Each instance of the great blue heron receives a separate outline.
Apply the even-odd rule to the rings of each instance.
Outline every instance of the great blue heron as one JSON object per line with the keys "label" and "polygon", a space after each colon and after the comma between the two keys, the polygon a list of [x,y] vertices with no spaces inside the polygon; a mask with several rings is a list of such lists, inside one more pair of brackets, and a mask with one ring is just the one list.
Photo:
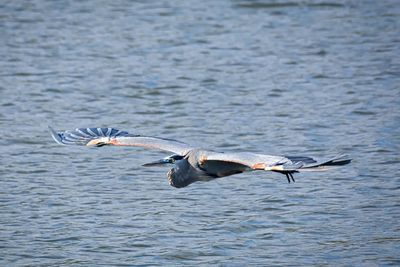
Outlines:
{"label": "great blue heron", "polygon": [[197,181],[207,181],[247,171],[260,170],[277,172],[285,175],[289,183],[294,181],[293,173],[301,171],[314,171],[325,170],[332,166],[338,166],[350,163],[351,159],[345,155],[340,155],[327,160],[318,162],[311,157],[287,156],[275,156],[244,152],[230,153],[223,153],[192,146],[176,140],[149,136],[145,136],[130,134],[125,131],[121,131],[114,128],[79,128],[70,131],[58,132],[49,127],[53,138],[57,143],[65,145],[98,146],[97,147],[106,145],[121,146],[133,146],[144,147],[168,151],[175,154],[157,161],[145,164],[142,166],[150,166],[166,164],[173,164],[174,166],[167,174],[170,185],[179,188],[187,186]]}

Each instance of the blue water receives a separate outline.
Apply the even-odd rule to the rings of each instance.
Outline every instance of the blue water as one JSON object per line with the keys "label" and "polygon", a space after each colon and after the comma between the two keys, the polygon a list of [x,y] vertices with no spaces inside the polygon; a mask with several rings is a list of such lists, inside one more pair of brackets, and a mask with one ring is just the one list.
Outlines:
{"label": "blue water", "polygon": [[[324,266],[400,266],[400,108],[400,4],[394,1],[116,1],[9,1],[0,3],[0,266]],[[47,130],[47,124],[59,129],[112,126],[134,133],[172,138],[222,151],[248,151],[277,155],[299,155],[324,156],[347,152],[354,160],[352,164],[329,172],[297,174],[295,183],[288,184],[281,174],[263,172],[246,173],[178,189],[169,186],[166,177],[167,168],[143,168],[142,164],[166,156],[165,153],[132,148],[108,147],[98,148],[62,147],[53,142]]]}

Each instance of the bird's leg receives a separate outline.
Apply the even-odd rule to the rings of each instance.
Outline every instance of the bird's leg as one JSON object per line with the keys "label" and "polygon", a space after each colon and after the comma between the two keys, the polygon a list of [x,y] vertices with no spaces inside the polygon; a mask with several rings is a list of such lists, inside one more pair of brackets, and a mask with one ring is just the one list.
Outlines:
{"label": "bird's leg", "polygon": [[285,171],[287,172],[282,172],[285,174],[288,181],[288,183],[295,182],[295,180],[293,176],[293,172],[289,171]]}
{"label": "bird's leg", "polygon": [[289,175],[293,183],[294,181],[295,183],[295,180],[292,172],[288,172]]}
{"label": "bird's leg", "polygon": [[290,176],[289,177],[289,172],[285,172],[286,178],[287,176],[288,183],[291,183]]}
{"label": "bird's leg", "polygon": [[296,170],[282,170],[276,171],[278,170],[274,170],[272,171],[277,172],[285,175],[287,179],[288,183],[295,182],[295,180],[293,174],[299,172]]}

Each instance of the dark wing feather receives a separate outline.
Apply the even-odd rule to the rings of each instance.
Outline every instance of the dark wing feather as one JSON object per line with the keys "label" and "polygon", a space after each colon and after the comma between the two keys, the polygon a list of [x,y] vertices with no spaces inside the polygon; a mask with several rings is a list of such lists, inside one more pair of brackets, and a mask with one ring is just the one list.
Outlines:
{"label": "dark wing feather", "polygon": [[301,162],[305,164],[310,164],[318,162],[314,159],[310,157],[302,156],[283,156],[285,157],[292,161],[293,162]]}
{"label": "dark wing feather", "polygon": [[319,160],[314,162],[316,163],[311,163],[307,164],[302,168],[304,169],[310,169],[324,167],[336,166],[340,166],[345,165],[350,163],[352,159],[347,155],[338,155],[334,157],[327,160]]}

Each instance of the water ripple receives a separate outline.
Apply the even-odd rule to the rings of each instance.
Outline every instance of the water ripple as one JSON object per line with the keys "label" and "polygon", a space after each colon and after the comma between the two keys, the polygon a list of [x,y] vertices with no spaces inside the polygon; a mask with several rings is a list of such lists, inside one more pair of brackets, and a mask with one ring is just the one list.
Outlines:
{"label": "water ripple", "polygon": [[[400,162],[398,152],[400,147],[399,78],[399,5],[393,0],[363,3],[340,1],[234,1],[197,1],[165,2],[83,2],[75,3],[40,1],[29,2],[11,1],[0,5],[1,54],[0,89],[0,239],[0,266],[193,266],[227,265],[232,266],[399,265],[399,218]],[[169,137],[223,151],[248,151],[271,154],[324,156],[328,154],[349,153],[354,159],[352,164],[341,170],[319,173],[296,174],[296,183],[287,184],[281,175],[263,172],[245,173],[177,190],[169,186],[166,176],[167,168],[141,168],[142,164],[166,154],[142,149],[105,147],[98,149],[63,147],[54,143],[47,130],[47,124],[62,129],[97,126],[113,126],[135,133]]]}

